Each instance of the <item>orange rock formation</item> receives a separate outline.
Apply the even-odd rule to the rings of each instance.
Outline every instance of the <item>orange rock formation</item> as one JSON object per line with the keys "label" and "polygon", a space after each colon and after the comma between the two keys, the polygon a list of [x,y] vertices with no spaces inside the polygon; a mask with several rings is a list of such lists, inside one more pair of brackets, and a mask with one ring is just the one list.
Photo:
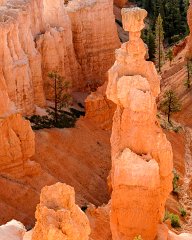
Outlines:
{"label": "orange rock formation", "polygon": [[[87,85],[87,79],[94,81],[100,81],[104,74],[111,66],[114,59],[114,50],[119,44],[112,8],[113,0],[97,1],[74,1],[65,6],[62,0],[51,1],[43,0],[31,0],[27,2],[23,0],[19,2],[12,0],[0,2],[4,5],[1,9],[0,30],[1,41],[0,58],[1,65],[0,68],[0,96],[5,102],[0,104],[1,109],[0,114],[4,114],[9,107],[10,100],[14,102],[18,110],[24,114],[32,114],[36,105],[41,106],[45,106],[45,96],[50,98],[47,75],[49,71],[58,70],[64,77],[67,81],[71,82],[73,86],[73,90],[82,89]],[[89,18],[84,16],[89,13]],[[108,18],[105,17],[107,13]]]}
{"label": "orange rock formation", "polygon": [[5,119],[0,121],[0,150],[1,148],[0,155],[0,169],[1,175],[9,176],[19,178],[27,174],[32,174],[38,170],[38,167],[36,163],[32,161],[30,161],[30,157],[34,156],[35,151],[35,147],[34,134],[31,128],[29,121],[23,119],[21,115],[15,114]]}
{"label": "orange rock formation", "polygon": [[89,222],[85,214],[81,210],[75,203],[75,193],[73,188],[65,184],[58,183],[48,187],[44,187],[41,192],[40,200],[40,204],[37,206],[36,215],[37,222],[33,231],[32,240],[65,240],[63,239],[70,240],[89,240],[90,231]]}
{"label": "orange rock formation", "polygon": [[160,82],[154,64],[145,60],[146,49],[144,44],[140,37],[144,25],[143,20],[147,16],[147,12],[138,8],[122,9],[123,23],[125,30],[129,31],[130,40],[121,47],[116,53],[116,61],[113,67],[109,71],[109,80],[107,88],[107,97],[115,103],[117,107],[113,120],[112,134],[111,138],[112,154],[112,162],[111,181],[112,185],[111,214],[111,228],[113,240],[132,240],[135,236],[141,235],[143,239],[154,240],[157,234],[158,223],[163,220],[165,202],[172,188],[172,170],[173,166],[172,157],[172,148],[158,124],[156,117],[157,110],[155,100],[159,93]]}
{"label": "orange rock formation", "polygon": [[0,226],[0,239],[3,240],[23,240],[23,237],[26,231],[25,228],[21,223],[14,220],[11,221],[4,225]]}

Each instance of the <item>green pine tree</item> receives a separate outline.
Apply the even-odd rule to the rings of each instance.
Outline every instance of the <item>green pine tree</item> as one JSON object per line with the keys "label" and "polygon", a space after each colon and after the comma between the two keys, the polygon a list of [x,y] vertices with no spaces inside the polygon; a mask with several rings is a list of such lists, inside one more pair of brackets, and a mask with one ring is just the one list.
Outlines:
{"label": "green pine tree", "polygon": [[181,104],[179,100],[173,90],[170,90],[166,91],[163,97],[163,99],[160,105],[161,110],[168,116],[168,122],[171,123],[170,120],[171,114],[174,113],[181,111]]}
{"label": "green pine tree", "polygon": [[69,82],[64,81],[64,79],[62,76],[61,77],[57,71],[54,71],[47,74],[50,79],[50,86],[52,89],[53,90],[54,102],[53,114],[50,112],[54,117],[54,121],[56,126],[57,126],[59,118],[59,112],[63,107],[67,107],[69,104],[71,100],[71,97],[69,93],[70,86]]}
{"label": "green pine tree", "polygon": [[149,60],[152,60],[152,62],[155,58],[155,50],[156,52],[155,47],[155,37],[151,29],[149,29],[147,35],[147,42],[149,54]]}
{"label": "green pine tree", "polygon": [[159,15],[156,21],[155,30],[155,38],[156,52],[155,56],[156,60],[156,66],[159,72],[161,72],[161,68],[164,62],[165,56],[163,43],[164,39],[164,38],[163,21],[160,14]]}
{"label": "green pine tree", "polygon": [[169,48],[169,49],[167,53],[167,58],[168,58],[170,62],[170,67],[172,65],[173,57],[173,52],[172,48]]}

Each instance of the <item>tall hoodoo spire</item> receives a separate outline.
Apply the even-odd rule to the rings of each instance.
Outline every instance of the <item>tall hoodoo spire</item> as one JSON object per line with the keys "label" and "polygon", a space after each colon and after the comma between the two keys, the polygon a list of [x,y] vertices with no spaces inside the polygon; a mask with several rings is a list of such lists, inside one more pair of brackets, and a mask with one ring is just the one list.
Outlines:
{"label": "tall hoodoo spire", "polygon": [[122,9],[123,23],[124,29],[128,31],[130,40],[126,43],[122,44],[121,48],[116,51],[116,62],[109,71],[109,80],[107,90],[107,97],[115,103],[117,107],[113,120],[112,134],[111,138],[112,156],[112,168],[111,172],[112,194],[112,204],[110,220],[113,240],[132,240],[139,235],[145,240],[154,240],[157,233],[157,226],[163,220],[165,202],[172,188],[172,170],[173,166],[172,159],[172,149],[160,127],[156,118],[157,109],[156,104],[156,98],[160,91],[160,82],[157,72],[153,63],[145,60],[146,51],[146,47],[141,38],[141,31],[144,27],[144,20],[147,15],[145,10],[138,8],[131,8],[129,9]]}

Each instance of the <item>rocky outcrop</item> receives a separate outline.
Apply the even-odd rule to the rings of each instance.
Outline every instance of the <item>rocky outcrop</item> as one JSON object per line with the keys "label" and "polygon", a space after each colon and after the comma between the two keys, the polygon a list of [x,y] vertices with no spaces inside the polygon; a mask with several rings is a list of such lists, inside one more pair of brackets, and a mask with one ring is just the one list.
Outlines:
{"label": "rocky outcrop", "polygon": [[116,105],[106,97],[106,92],[107,82],[105,82],[103,86],[99,87],[96,92],[92,92],[85,100],[86,118],[94,122],[95,124],[103,129],[111,129],[112,125],[112,121],[113,117],[116,107]]}
{"label": "rocky outcrop", "polygon": [[31,128],[29,121],[24,120],[19,114],[15,114],[5,119],[0,121],[0,150],[1,148],[0,155],[0,174],[6,176],[14,177],[19,178],[28,174],[30,175],[38,171],[38,165],[30,160],[30,157],[34,155],[35,151],[35,147],[34,134]]}
{"label": "rocky outcrop", "polygon": [[53,239],[64,240],[89,240],[90,230],[89,223],[87,217],[75,203],[75,193],[73,188],[65,184],[58,183],[48,187],[44,187],[41,192],[40,200],[40,204],[37,206],[36,215],[37,222],[33,231],[32,240],[49,240]]}
{"label": "rocky outcrop", "polygon": [[110,221],[109,217],[110,207],[110,203],[106,205],[104,205],[102,206],[97,208],[93,205],[88,206],[88,209],[86,210],[86,214],[88,217],[90,224],[91,230],[90,239],[93,240],[111,240],[112,238],[110,227]]}
{"label": "rocky outcrop", "polygon": [[120,43],[117,32],[113,11],[113,0],[85,0],[74,0],[69,2],[68,7],[67,5],[66,10],[69,15],[71,21],[72,27],[73,39],[74,47],[77,58],[77,60],[80,64],[82,69],[83,75],[87,84],[98,82],[102,83],[102,80],[105,74],[109,69],[112,65],[115,59],[114,50],[119,47]]}
{"label": "rocky outcrop", "polygon": [[[18,1],[10,0],[0,2],[4,5],[0,10],[0,34],[1,38],[0,42],[1,46],[0,55],[0,98],[5,99],[4,105],[1,102],[3,115],[5,108],[9,109],[8,105],[10,100],[14,102],[18,110],[24,114],[32,114],[35,109],[35,104],[41,107],[45,106],[45,97],[50,98],[49,80],[47,76],[49,71],[56,70],[63,76],[65,80],[71,83],[73,90],[83,89],[86,85],[87,80],[94,81],[100,81],[104,74],[112,65],[114,58],[114,50],[119,43],[116,31],[115,22],[112,9],[112,0],[98,1],[86,1],[80,2],[72,1],[67,8],[61,0],[54,1],[42,0]],[[105,17],[107,13],[108,18]]]}
{"label": "rocky outcrop", "polygon": [[153,63],[145,60],[146,48],[140,37],[144,25],[143,20],[148,15],[146,11],[138,8],[122,9],[123,28],[129,32],[130,41],[124,44],[116,52],[116,61],[113,67],[109,71],[109,80],[106,93],[108,98],[116,104],[117,108],[114,114],[111,140],[112,152],[112,159],[111,182],[112,186],[111,209],[111,213],[110,220],[113,240],[130,240],[139,235],[144,239],[154,240],[157,234],[157,229],[158,225],[163,219],[165,202],[172,188],[172,170],[173,166],[172,159],[172,149],[160,127],[156,118],[157,109],[156,104],[156,98],[160,91],[160,81]]}
{"label": "rocky outcrop", "polygon": [[3,240],[22,240],[24,235],[26,231],[25,227],[19,222],[18,222],[14,220],[11,221],[4,225],[0,226],[0,239]]}
{"label": "rocky outcrop", "polygon": [[35,104],[42,106],[45,104],[41,71],[41,56],[35,47],[34,36],[43,30],[43,25],[42,18],[43,14],[42,9],[42,1],[36,0],[29,2],[31,3],[22,2],[19,3],[9,0],[5,7],[1,9],[0,30],[1,39],[0,62],[0,79],[6,83],[9,98],[14,102],[18,110],[24,113],[32,114]]}
{"label": "rocky outcrop", "polygon": [[71,83],[73,89],[76,90],[84,87],[84,79],[82,74],[81,67],[77,61],[75,51],[74,53],[73,39],[70,19],[64,7],[63,1],[59,0],[51,2],[47,0],[43,0],[44,8],[44,14],[45,28],[46,30],[44,34],[42,34],[36,38],[36,43],[37,49],[40,53],[42,58],[42,72],[44,83],[44,87],[46,98],[51,99],[50,80],[47,76],[49,72],[57,70],[65,80]]}

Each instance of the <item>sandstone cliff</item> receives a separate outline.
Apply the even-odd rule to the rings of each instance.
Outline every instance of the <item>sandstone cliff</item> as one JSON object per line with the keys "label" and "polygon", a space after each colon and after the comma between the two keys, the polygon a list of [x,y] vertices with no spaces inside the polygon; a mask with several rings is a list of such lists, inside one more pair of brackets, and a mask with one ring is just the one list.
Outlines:
{"label": "sandstone cliff", "polygon": [[21,115],[17,114],[9,117],[5,119],[0,121],[0,150],[1,148],[0,155],[0,171],[1,175],[11,176],[17,178],[19,178],[27,174],[33,174],[33,171],[37,171],[38,167],[36,163],[30,161],[30,157],[34,156],[35,150],[35,145],[34,134],[31,128],[29,121],[22,119]]}
{"label": "sandstone cliff", "polygon": [[[111,209],[110,221],[113,240],[128,239],[133,239],[140,234],[143,239],[154,240],[157,234],[158,223],[163,220],[165,202],[172,188],[172,170],[173,166],[172,157],[172,149],[170,145],[158,124],[156,117],[157,110],[155,100],[160,91],[160,81],[153,63],[145,60],[146,49],[144,44],[140,37],[144,25],[143,21],[147,14],[146,11],[138,8],[122,9],[123,24],[125,30],[129,31],[130,40],[121,47],[116,53],[116,62],[109,71],[109,80],[107,88],[107,97],[115,103],[117,107],[113,120],[112,134],[111,138],[112,154],[112,161],[111,182],[112,186]],[[142,202],[140,196],[143,195]]]}
{"label": "sandstone cliff", "polygon": [[98,1],[93,0],[89,1],[81,0],[74,0],[69,2],[68,6],[66,8],[68,14],[71,20],[72,26],[73,39],[74,47],[77,59],[81,66],[83,74],[87,83],[90,84],[96,82],[102,82],[104,75],[109,69],[112,65],[115,59],[114,50],[118,47],[120,43],[118,38],[117,31],[114,21],[113,6],[113,1],[109,0],[96,0]]}
{"label": "sandstone cliff", "polygon": [[[73,90],[83,89],[87,84],[88,79],[91,81],[100,81],[105,73],[111,66],[114,60],[114,49],[119,45],[112,8],[113,0],[97,1],[87,1],[79,2],[74,1],[66,7],[62,0],[59,0],[51,2],[46,0],[31,0],[27,2],[23,0],[19,2],[12,0],[8,0],[7,2],[3,1],[3,5],[0,10],[0,34],[1,38],[0,63],[0,96],[4,101],[0,114],[10,110],[9,104],[10,100],[14,102],[18,110],[24,114],[32,114],[35,109],[35,105],[41,106],[45,106],[45,96],[50,99],[49,80],[47,77],[48,71],[57,70],[67,81],[71,82]],[[86,14],[89,14],[89,18],[87,18]],[[108,18],[104,18],[107,13]]]}
{"label": "sandstone cliff", "polygon": [[60,240],[89,240],[90,231],[89,222],[85,214],[81,210],[75,203],[75,193],[73,188],[65,184],[58,183],[48,187],[44,187],[41,192],[40,200],[40,204],[37,206],[36,215],[37,222],[34,229],[32,236],[32,240],[51,240],[55,239]]}

